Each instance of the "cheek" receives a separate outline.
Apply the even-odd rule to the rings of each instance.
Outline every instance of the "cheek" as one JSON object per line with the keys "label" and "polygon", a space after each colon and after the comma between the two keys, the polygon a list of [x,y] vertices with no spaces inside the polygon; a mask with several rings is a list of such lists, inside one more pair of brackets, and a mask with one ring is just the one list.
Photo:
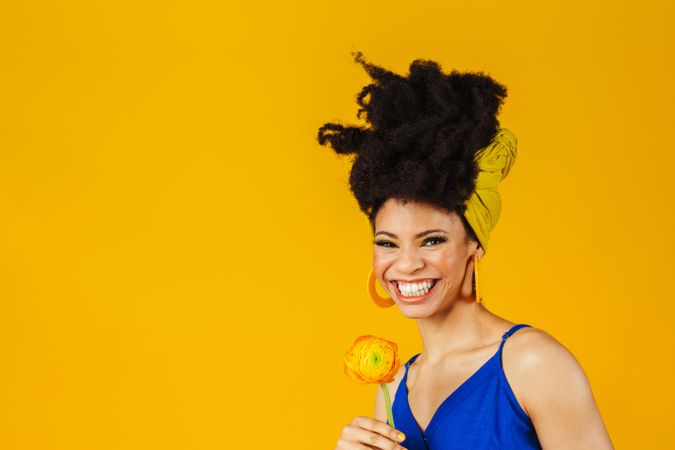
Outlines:
{"label": "cheek", "polygon": [[453,253],[449,252],[437,252],[428,258],[427,262],[432,265],[436,270],[440,271],[443,275],[451,278],[461,276],[463,264],[459,257]]}
{"label": "cheek", "polygon": [[386,255],[374,251],[373,258],[373,269],[377,274],[381,274],[384,270],[393,263],[394,259],[390,256]]}
{"label": "cheek", "polygon": [[378,279],[384,279],[386,274],[392,267],[396,262],[396,256],[393,252],[389,253],[381,251],[374,251],[373,256],[373,261],[372,268]]}

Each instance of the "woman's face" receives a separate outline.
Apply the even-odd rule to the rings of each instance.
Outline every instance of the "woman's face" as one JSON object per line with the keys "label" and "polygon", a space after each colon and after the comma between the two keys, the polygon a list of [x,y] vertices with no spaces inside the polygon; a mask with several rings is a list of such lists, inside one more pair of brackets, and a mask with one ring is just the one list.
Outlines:
{"label": "woman's face", "polygon": [[[415,316],[443,309],[453,303],[459,298],[470,298],[472,291],[472,275],[473,267],[471,259],[478,246],[476,241],[466,239],[466,232],[458,213],[449,213],[432,205],[410,202],[404,205],[394,198],[386,201],[379,210],[375,219],[373,247],[373,269],[378,280],[395,301],[404,314]],[[482,249],[479,249],[478,256],[482,256]]]}

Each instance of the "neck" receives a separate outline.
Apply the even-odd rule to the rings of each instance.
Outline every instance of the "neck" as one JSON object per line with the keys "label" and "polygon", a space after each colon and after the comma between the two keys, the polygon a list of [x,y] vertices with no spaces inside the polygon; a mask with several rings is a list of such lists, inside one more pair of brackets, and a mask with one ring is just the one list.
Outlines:
{"label": "neck", "polygon": [[476,302],[474,297],[466,298],[459,298],[448,308],[431,317],[417,319],[417,324],[422,338],[423,350],[421,357],[432,365],[444,360],[447,356],[494,343],[495,339],[494,329],[499,319],[482,305]]}

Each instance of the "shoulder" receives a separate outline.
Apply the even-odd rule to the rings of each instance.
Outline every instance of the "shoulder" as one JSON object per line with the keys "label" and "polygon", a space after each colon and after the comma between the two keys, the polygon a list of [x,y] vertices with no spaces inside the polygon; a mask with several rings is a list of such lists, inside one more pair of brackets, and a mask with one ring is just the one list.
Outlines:
{"label": "shoulder", "polygon": [[[376,396],[374,414],[374,418],[386,423],[387,421],[387,416],[385,398],[381,387],[378,383],[376,386]],[[393,381],[385,385],[387,387],[389,394],[392,407],[393,405],[396,392],[405,372],[405,363],[403,363],[397,372]]]}
{"label": "shoulder", "polygon": [[564,345],[544,330],[533,327],[524,327],[509,337],[504,346],[502,356],[502,365],[507,379],[517,399],[534,424],[540,440],[545,448],[588,448],[607,449],[612,447],[594,398],[589,380],[578,360]]}
{"label": "shoulder", "polygon": [[[502,352],[502,364],[506,377],[522,407],[531,418],[543,396],[553,394],[552,389],[564,390],[572,383],[579,388],[584,387],[586,377],[580,365],[572,353],[560,342],[544,330],[533,327],[523,327],[506,339]],[[558,381],[564,384],[553,383]]]}

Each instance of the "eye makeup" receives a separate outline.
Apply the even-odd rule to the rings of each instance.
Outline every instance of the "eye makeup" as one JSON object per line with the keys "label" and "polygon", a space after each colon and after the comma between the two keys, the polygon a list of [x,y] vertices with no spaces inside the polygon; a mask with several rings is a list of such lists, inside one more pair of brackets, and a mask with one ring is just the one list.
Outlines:
{"label": "eye makeup", "polygon": [[445,242],[447,242],[447,237],[439,235],[440,236],[432,236],[425,238],[424,242],[426,245],[426,242],[431,241],[436,241],[440,243],[436,245],[439,245]]}
{"label": "eye makeup", "polygon": [[[439,245],[448,241],[447,237],[443,235],[436,235],[434,236],[429,236],[423,239],[423,244],[425,244],[430,241],[435,241],[439,243],[431,246]],[[376,245],[385,248],[391,248],[396,246],[396,244],[389,240],[383,239],[377,239],[372,242]]]}

